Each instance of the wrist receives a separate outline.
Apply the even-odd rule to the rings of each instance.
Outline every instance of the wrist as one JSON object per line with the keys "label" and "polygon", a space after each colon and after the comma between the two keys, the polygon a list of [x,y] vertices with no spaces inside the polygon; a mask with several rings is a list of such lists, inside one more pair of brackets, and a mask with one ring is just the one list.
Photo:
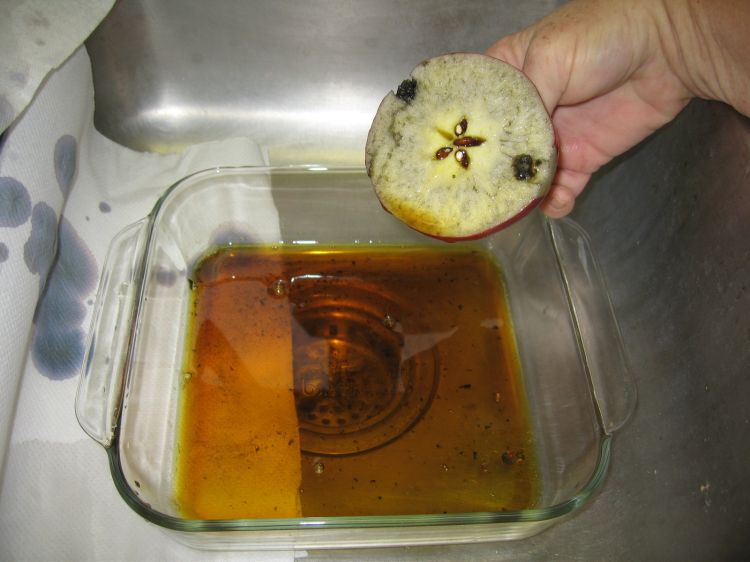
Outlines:
{"label": "wrist", "polygon": [[750,115],[750,101],[747,96],[750,89],[750,40],[744,28],[750,23],[750,2],[727,0],[662,0],[652,4],[662,50],[671,70],[693,96],[727,103],[746,115]]}

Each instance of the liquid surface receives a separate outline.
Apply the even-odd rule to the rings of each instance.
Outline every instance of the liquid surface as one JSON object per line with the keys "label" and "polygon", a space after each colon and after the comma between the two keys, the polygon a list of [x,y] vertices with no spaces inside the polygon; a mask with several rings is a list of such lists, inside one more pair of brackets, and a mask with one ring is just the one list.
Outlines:
{"label": "liquid surface", "polygon": [[500,273],[489,257],[481,251],[425,248],[291,248],[246,247],[223,249],[201,261],[193,276],[194,299],[181,403],[175,498],[184,517],[209,518],[382,515],[514,510],[532,508],[538,496],[538,479],[519,366]]}

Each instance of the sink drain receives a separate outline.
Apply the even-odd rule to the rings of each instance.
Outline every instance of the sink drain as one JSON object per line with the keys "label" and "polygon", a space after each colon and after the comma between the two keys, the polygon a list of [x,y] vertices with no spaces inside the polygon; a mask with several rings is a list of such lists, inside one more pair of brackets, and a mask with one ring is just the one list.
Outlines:
{"label": "sink drain", "polygon": [[404,356],[404,337],[399,320],[406,311],[395,299],[356,279],[328,278],[300,276],[292,279],[290,297],[293,304],[293,328],[295,397],[299,420],[301,445],[304,452],[322,455],[342,455],[359,453],[379,447],[395,440],[415,424],[429,407],[436,389],[437,377],[437,353],[434,349],[421,351],[408,357]]}

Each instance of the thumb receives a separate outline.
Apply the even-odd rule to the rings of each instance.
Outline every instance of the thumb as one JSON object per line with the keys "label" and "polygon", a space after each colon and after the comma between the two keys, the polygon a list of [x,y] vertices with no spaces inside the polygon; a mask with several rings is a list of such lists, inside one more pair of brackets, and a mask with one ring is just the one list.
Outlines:
{"label": "thumb", "polygon": [[526,30],[507,36],[497,41],[484,52],[488,55],[497,58],[514,66],[523,72],[531,81],[535,85],[547,111],[551,115],[561,98],[567,84],[568,78],[561,70],[562,66],[551,49],[539,48],[538,39],[535,39],[533,29]]}
{"label": "thumb", "polygon": [[523,34],[519,32],[502,38],[497,41],[486,50],[485,54],[503,61],[516,67],[517,69],[522,70],[528,45],[528,41],[524,41]]}
{"label": "thumb", "polygon": [[532,47],[526,53],[522,70],[535,86],[549,115],[551,115],[559,103],[566,89],[570,79],[570,69],[559,50],[541,48],[535,41]]}

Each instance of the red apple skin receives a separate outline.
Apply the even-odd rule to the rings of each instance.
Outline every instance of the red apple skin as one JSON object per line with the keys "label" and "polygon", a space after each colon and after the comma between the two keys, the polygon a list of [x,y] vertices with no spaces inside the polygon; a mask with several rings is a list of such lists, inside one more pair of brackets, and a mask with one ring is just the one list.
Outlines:
{"label": "red apple skin", "polygon": [[544,197],[538,197],[534,199],[525,207],[515,215],[503,222],[484,231],[474,234],[461,237],[444,237],[431,235],[433,237],[450,243],[475,240],[483,238],[493,234],[513,224],[523,218],[536,208],[540,204]]}
{"label": "red apple skin", "polygon": [[[538,197],[531,201],[527,206],[512,217],[499,224],[480,232],[464,236],[458,236],[450,237],[437,235],[422,231],[404,222],[410,228],[421,234],[449,243],[477,240],[491,235],[513,224],[527,215],[535,209],[543,201],[544,197]],[[381,207],[387,212],[392,215],[391,211],[380,201]]]}

